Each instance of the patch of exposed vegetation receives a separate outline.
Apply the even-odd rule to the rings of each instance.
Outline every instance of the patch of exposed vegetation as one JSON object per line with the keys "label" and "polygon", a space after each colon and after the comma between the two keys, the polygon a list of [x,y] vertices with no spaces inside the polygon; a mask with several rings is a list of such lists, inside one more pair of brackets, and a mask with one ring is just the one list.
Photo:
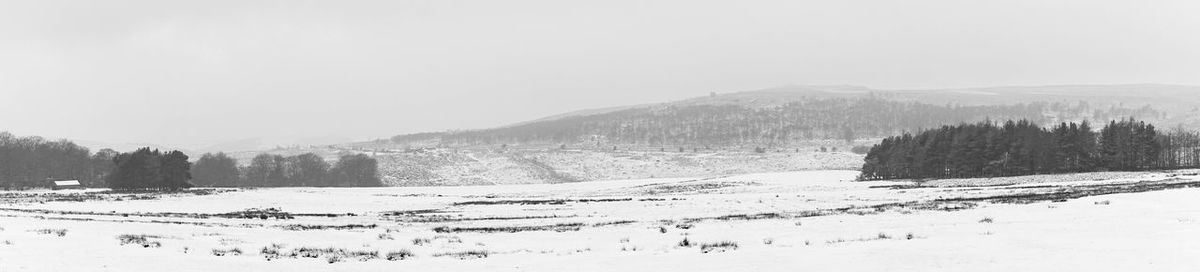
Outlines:
{"label": "patch of exposed vegetation", "polygon": [[687,193],[693,193],[740,186],[756,186],[761,184],[753,182],[701,182],[699,183],[675,184],[650,184],[638,186],[639,187],[644,188],[644,193],[653,195],[658,194]]}
{"label": "patch of exposed vegetation", "polygon": [[393,261],[403,260],[415,258],[416,255],[412,252],[406,249],[402,249],[397,251],[391,251],[386,254],[386,260]]}
{"label": "patch of exposed vegetation", "polygon": [[120,245],[139,245],[145,248],[156,247],[161,247],[161,243],[152,239],[159,239],[163,238],[162,236],[148,235],[140,234],[142,235],[127,234],[123,234],[116,237],[120,241]]}
{"label": "patch of exposed vegetation", "polygon": [[68,231],[67,229],[52,229],[46,228],[48,229],[40,229],[30,230],[30,232],[33,232],[38,234],[49,235],[55,235],[59,237],[62,237],[66,235]]}
{"label": "patch of exposed vegetation", "polygon": [[691,242],[686,236],[684,239],[677,243],[677,246],[682,247],[691,247],[695,245],[695,243]]}
{"label": "patch of exposed vegetation", "polygon": [[115,201],[154,200],[166,196],[210,195],[234,191],[238,189],[218,189],[206,188],[204,189],[192,189],[173,191],[147,190],[129,190],[115,191],[111,190],[103,191],[73,192],[68,193],[62,192],[31,193],[13,192],[0,193],[0,203],[34,203],[59,202]]}
{"label": "patch of exposed vegetation", "polygon": [[[884,232],[881,232],[872,237],[852,239],[848,240],[841,238],[826,241],[826,244],[836,244],[848,242],[860,242],[882,240],[887,240],[898,239],[889,234]],[[906,234],[901,238],[904,240],[911,240],[921,238],[910,232]]]}
{"label": "patch of exposed vegetation", "polygon": [[447,215],[419,215],[394,219],[392,219],[399,222],[422,223],[453,222],[470,221],[497,221],[520,220],[545,219],[571,218],[578,217],[574,215],[562,216],[555,215],[539,216],[512,216],[508,217],[502,216],[476,217],[459,217]]}
{"label": "patch of exposed vegetation", "polygon": [[618,225],[624,225],[636,223],[638,221],[628,220],[620,220],[618,221],[601,222],[592,224],[592,227],[615,226]]}
{"label": "patch of exposed vegetation", "polygon": [[351,213],[343,214],[309,213],[303,213],[295,214],[282,211],[276,208],[258,209],[254,208],[236,212],[222,213],[213,214],[209,213],[188,213],[166,212],[139,212],[127,213],[111,211],[107,212],[83,211],[69,211],[37,209],[0,208],[0,211],[8,211],[28,213],[47,214],[70,215],[105,216],[130,217],[165,217],[182,218],[203,219],[214,218],[259,219],[292,219],[295,217],[325,217],[356,216]]}
{"label": "patch of exposed vegetation", "polygon": [[426,214],[445,213],[446,211],[435,209],[424,209],[420,210],[412,210],[390,211],[381,213],[382,216],[409,216]]}
{"label": "patch of exposed vegetation", "polygon": [[449,244],[463,243],[463,241],[460,237],[456,236],[448,235],[435,235],[433,238],[434,241],[440,241],[438,240],[444,241]]}
{"label": "patch of exposed vegetation", "polygon": [[727,215],[712,217],[690,218],[682,220],[687,223],[677,224],[676,227],[682,229],[688,229],[692,227],[692,223],[710,220],[724,221],[741,220],[751,220],[774,219],[789,218],[783,214],[773,213],[744,214],[739,214]]}
{"label": "patch of exposed vegetation", "polygon": [[297,231],[320,230],[343,230],[366,229],[373,229],[379,226],[376,224],[371,224],[367,225],[357,224],[335,225],[318,225],[296,224],[290,224],[286,225],[280,225],[276,227],[286,230]]}
{"label": "patch of exposed vegetation", "polygon": [[475,201],[457,202],[452,204],[453,206],[474,205],[562,205],[568,203],[581,203],[604,202],[616,202],[633,201],[633,198],[604,198],[600,199],[534,199],[512,200],[485,200]]}
{"label": "patch of exposed vegetation", "polygon": [[1053,191],[1043,192],[1036,191],[988,196],[976,197],[963,197],[942,199],[936,200],[943,202],[967,202],[965,201],[1000,203],[1025,204],[1048,201],[1058,202],[1092,196],[1125,193],[1136,193],[1171,189],[1194,188],[1200,188],[1200,181],[1184,181],[1178,178],[1159,181],[1146,181],[1123,184],[1109,184],[1062,186]]}
{"label": "patch of exposed vegetation", "polygon": [[242,211],[216,215],[220,217],[246,219],[260,219],[264,220],[269,219],[293,219],[294,216],[277,208],[268,208],[264,209],[253,208]]}
{"label": "patch of exposed vegetation", "polygon": [[325,248],[313,247],[303,247],[295,248],[289,251],[284,250],[281,245],[275,244],[269,247],[265,247],[261,250],[262,256],[268,260],[286,258],[322,258],[331,263],[339,262],[348,259],[363,261],[381,258],[378,251],[358,250],[351,250],[340,248],[329,247]]}
{"label": "patch of exposed vegetation", "polygon": [[466,250],[468,251],[450,252],[445,252],[437,253],[433,254],[433,257],[451,257],[463,260],[474,259],[486,258],[489,256],[490,252],[482,250]]}
{"label": "patch of exposed vegetation", "polygon": [[224,256],[229,255],[234,256],[238,256],[243,254],[243,251],[239,248],[234,247],[236,248],[226,249],[212,249],[212,255],[217,256]]}
{"label": "patch of exposed vegetation", "polygon": [[273,245],[263,247],[260,251],[260,254],[269,261],[273,259],[281,258],[279,257],[282,255],[279,251],[283,249],[283,244],[271,244]]}
{"label": "patch of exposed vegetation", "polygon": [[436,227],[432,230],[438,233],[456,233],[467,232],[490,233],[511,233],[531,231],[554,231],[558,232],[573,231],[578,231],[586,224],[582,223],[559,223],[561,224],[547,225],[525,226],[509,226],[487,227],[450,227],[444,226]]}
{"label": "patch of exposed vegetation", "polygon": [[720,242],[708,243],[704,243],[700,244],[700,248],[702,253],[718,252],[722,252],[731,250],[735,250],[739,247],[738,243],[730,241],[718,241]]}

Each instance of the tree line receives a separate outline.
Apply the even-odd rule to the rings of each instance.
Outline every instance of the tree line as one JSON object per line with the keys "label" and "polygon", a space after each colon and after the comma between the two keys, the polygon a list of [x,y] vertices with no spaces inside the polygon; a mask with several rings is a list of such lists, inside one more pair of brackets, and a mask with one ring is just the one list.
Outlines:
{"label": "tree line", "polygon": [[903,132],[949,124],[981,121],[989,118],[1006,119],[1024,119],[1040,122],[1056,120],[1109,120],[1119,113],[1140,116],[1158,117],[1160,113],[1147,107],[1136,109],[1117,108],[1095,109],[1083,102],[1076,105],[1057,103],[1029,103],[1006,105],[936,105],[871,97],[855,98],[808,99],[771,107],[755,107],[732,104],[669,105],[628,109],[598,114],[568,117],[490,129],[399,135],[390,139],[396,144],[427,144],[431,142],[452,145],[501,144],[508,143],[527,144],[594,143],[601,144],[665,145],[703,145],[720,146],[741,145],[764,146],[784,146],[797,141],[816,139],[855,139],[888,136]]}
{"label": "tree line", "polygon": [[290,157],[262,154],[255,158],[248,166],[240,167],[237,161],[221,153],[204,155],[194,164],[189,161],[189,156],[179,151],[163,152],[144,147],[128,153],[121,153],[111,149],[102,149],[94,153],[87,148],[66,140],[49,140],[35,136],[18,137],[8,132],[0,132],[0,189],[19,189],[49,186],[52,181],[63,180],[79,180],[85,187],[100,188],[107,187],[121,190],[140,189],[177,189],[195,186],[250,187],[313,186],[361,187],[383,186],[377,174],[378,164],[375,159],[363,154],[341,156],[337,162],[331,164],[315,154],[304,154]]}
{"label": "tree line", "polygon": [[111,160],[118,153],[110,149],[103,149],[93,154],[89,149],[66,140],[51,141],[37,136],[18,137],[8,132],[0,132],[0,188],[12,189],[47,186],[48,182],[55,180],[79,180],[83,185],[105,187],[103,179],[112,169]]}
{"label": "tree line", "polygon": [[999,124],[990,121],[941,127],[913,134],[907,133],[886,138],[867,152],[860,179],[865,180],[925,178],[967,178],[1098,171],[1128,171],[1200,167],[1200,133],[1179,128],[1166,132],[1161,131],[1151,124],[1131,118],[1107,123],[1098,133],[1093,131],[1089,122],[1061,123],[1050,128],[1045,128],[1029,120],[1009,121]]}
{"label": "tree line", "polygon": [[193,187],[189,181],[191,177],[190,170],[191,164],[188,160],[188,156],[182,152],[177,150],[164,153],[145,147],[129,153],[122,153],[115,156],[112,162],[115,167],[105,179],[109,188],[121,190],[142,189],[173,190]]}
{"label": "tree line", "polygon": [[198,159],[192,171],[194,178],[193,183],[198,186],[211,187],[375,187],[384,185],[377,175],[378,161],[364,154],[343,155],[333,164],[326,162],[321,156],[311,153],[289,156],[261,154],[253,158],[248,166],[240,167],[236,159],[222,153],[208,153]]}

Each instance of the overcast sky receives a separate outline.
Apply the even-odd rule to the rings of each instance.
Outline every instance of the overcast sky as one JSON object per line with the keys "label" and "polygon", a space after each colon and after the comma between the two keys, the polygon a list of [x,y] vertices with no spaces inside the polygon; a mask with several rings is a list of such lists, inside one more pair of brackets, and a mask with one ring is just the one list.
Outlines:
{"label": "overcast sky", "polygon": [[1024,0],[984,1],[942,0],[718,1],[489,1],[245,1],[40,1],[0,2],[0,128],[21,135],[39,135],[114,142],[146,142],[193,147],[229,140],[259,137],[280,144],[300,138],[339,136],[357,140],[380,138],[402,133],[497,126],[573,110],[674,100],[717,92],[743,91],[789,84],[847,84],[881,88],[937,88],[1006,85],[1141,83],[1200,84],[1200,1]]}

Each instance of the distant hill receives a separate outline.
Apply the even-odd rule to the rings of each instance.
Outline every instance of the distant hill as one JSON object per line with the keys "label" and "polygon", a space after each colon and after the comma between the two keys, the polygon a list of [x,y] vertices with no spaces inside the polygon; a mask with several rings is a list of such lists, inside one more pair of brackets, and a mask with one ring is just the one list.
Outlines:
{"label": "distant hill", "polygon": [[[152,149],[156,149],[165,151],[174,150],[178,150],[190,154],[194,153],[196,151],[190,149],[182,148],[175,146],[163,145],[148,143],[121,143],[107,142],[87,140],[69,139],[71,141],[81,146],[86,147],[91,151],[94,152],[104,149],[112,149],[121,152],[131,152],[139,148],[148,147]],[[63,138],[65,140],[69,140],[67,139]]]}
{"label": "distant hill", "polygon": [[929,90],[879,90],[856,86],[786,86],[753,91],[711,95],[658,104],[628,106],[571,112],[498,128],[400,135],[392,138],[393,143],[411,145],[547,144],[626,144],[659,146],[736,145],[786,146],[795,142],[818,139],[851,139],[881,137],[904,131],[913,131],[942,125],[991,119],[1026,119],[1045,124],[1067,121],[1100,121],[1132,117],[1168,124],[1195,125],[1200,124],[1197,114],[1200,104],[1200,86],[1148,85],[1081,85],[969,88]]}

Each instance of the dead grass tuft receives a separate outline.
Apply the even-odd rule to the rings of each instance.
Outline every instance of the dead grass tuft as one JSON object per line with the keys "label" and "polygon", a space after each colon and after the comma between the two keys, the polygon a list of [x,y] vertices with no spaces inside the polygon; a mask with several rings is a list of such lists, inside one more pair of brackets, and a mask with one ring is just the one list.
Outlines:
{"label": "dead grass tuft", "polygon": [[700,245],[701,252],[704,253],[717,252],[721,252],[731,250],[735,250],[739,247],[738,243],[730,241],[721,241],[713,243],[704,243]]}
{"label": "dead grass tuft", "polygon": [[449,252],[435,253],[432,257],[452,257],[457,258],[462,260],[473,259],[487,258],[491,254],[487,251],[481,250],[466,250],[468,251],[453,252]]}

